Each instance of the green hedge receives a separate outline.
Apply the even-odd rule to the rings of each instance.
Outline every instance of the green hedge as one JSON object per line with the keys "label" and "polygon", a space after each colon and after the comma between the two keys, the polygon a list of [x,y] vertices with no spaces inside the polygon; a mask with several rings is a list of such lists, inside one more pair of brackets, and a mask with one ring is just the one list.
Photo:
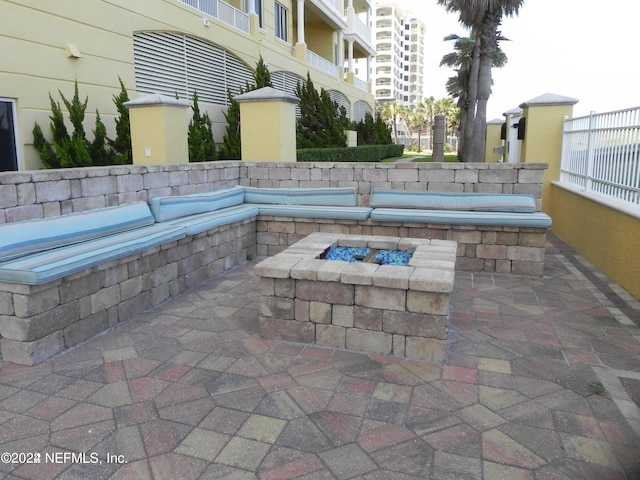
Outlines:
{"label": "green hedge", "polygon": [[393,145],[365,145],[356,147],[340,148],[324,148],[302,149],[297,149],[297,162],[378,162],[384,159],[398,157],[402,156],[404,147],[400,145],[391,144]]}

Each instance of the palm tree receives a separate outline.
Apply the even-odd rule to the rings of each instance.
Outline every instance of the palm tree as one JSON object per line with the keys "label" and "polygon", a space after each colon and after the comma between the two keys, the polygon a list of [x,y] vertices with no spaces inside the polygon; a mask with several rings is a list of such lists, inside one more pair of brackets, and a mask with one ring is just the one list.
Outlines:
{"label": "palm tree", "polygon": [[410,126],[413,131],[417,131],[418,135],[417,152],[421,152],[421,135],[422,131],[429,123],[429,119],[424,110],[420,109],[420,103],[417,108],[414,109],[409,112],[408,119]]}
{"label": "palm tree", "polygon": [[474,42],[469,77],[467,108],[465,115],[465,121],[464,160],[474,162],[483,161],[485,143],[486,113],[487,102],[491,93],[492,78],[491,71],[498,48],[499,34],[498,29],[503,17],[516,15],[525,0],[438,0],[438,4],[442,5],[449,12],[458,12],[460,23],[471,29]]}
{"label": "palm tree", "polygon": [[[467,124],[466,119],[466,115],[469,108],[470,100],[469,86],[475,41],[473,34],[468,37],[461,37],[455,34],[445,36],[444,41],[454,41],[454,51],[448,54],[444,55],[440,62],[440,66],[447,66],[453,68],[457,73],[457,75],[449,78],[446,84],[447,93],[452,97],[458,99],[457,104],[458,112],[456,112],[457,118],[459,124],[458,133],[458,155],[462,160],[465,156],[464,153],[465,138],[470,141],[473,133],[473,128],[466,129]],[[498,46],[494,58],[493,67],[500,68],[506,64],[507,60],[506,54]],[[507,40],[498,33],[497,41]],[[449,112],[438,112],[447,114]]]}
{"label": "palm tree", "polygon": [[445,120],[447,127],[448,131],[455,131],[459,129],[460,117],[460,110],[454,102],[452,98],[448,97],[436,101],[434,106],[435,114],[441,114],[445,115]]}
{"label": "palm tree", "polygon": [[398,103],[394,101],[394,102],[385,103],[382,107],[382,117],[386,122],[391,124],[394,138],[394,143],[397,144],[398,142],[397,127],[398,118],[402,113],[403,107]]}

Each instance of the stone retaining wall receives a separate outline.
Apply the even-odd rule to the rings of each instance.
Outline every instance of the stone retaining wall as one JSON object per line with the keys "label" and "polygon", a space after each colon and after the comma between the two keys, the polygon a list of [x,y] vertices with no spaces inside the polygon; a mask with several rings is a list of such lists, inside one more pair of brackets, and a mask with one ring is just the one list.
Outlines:
{"label": "stone retaining wall", "polygon": [[0,172],[0,223],[39,218],[138,201],[146,201],[156,196],[195,193],[227,188],[238,184],[261,187],[356,187],[360,205],[368,206],[370,193],[373,188],[378,188],[441,192],[512,193],[531,194],[541,200],[543,176],[547,164],[447,163],[288,163],[220,161],[201,163],[166,165],[97,167],[17,172]]}

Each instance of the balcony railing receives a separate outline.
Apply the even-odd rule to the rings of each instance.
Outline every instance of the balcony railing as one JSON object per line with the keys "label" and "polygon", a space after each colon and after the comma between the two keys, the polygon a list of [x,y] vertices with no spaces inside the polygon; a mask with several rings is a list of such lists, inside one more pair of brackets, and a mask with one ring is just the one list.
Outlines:
{"label": "balcony railing", "polygon": [[363,91],[368,92],[369,88],[369,83],[356,77],[354,79],[354,86]]}
{"label": "balcony railing", "polygon": [[221,0],[177,0],[180,2],[210,16],[239,30],[245,33],[249,34],[249,16],[245,13],[241,11]]}
{"label": "balcony railing", "polygon": [[307,49],[307,63],[311,66],[328,74],[334,77],[338,77],[339,69],[338,71],[338,66],[315,53]]}
{"label": "balcony railing", "polygon": [[370,29],[363,21],[356,17],[354,17],[354,21],[353,23],[355,32],[361,37],[365,39],[370,40],[371,36],[371,31]]}

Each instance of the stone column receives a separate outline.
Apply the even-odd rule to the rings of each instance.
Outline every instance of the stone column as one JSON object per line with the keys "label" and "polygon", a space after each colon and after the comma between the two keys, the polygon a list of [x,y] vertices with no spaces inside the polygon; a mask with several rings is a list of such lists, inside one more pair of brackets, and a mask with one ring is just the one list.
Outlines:
{"label": "stone column", "polygon": [[188,163],[188,127],[187,110],[190,106],[188,103],[158,94],[154,94],[129,101],[123,104],[129,109],[133,162],[136,165]]}
{"label": "stone column", "polygon": [[551,182],[559,180],[563,135],[564,118],[573,116],[573,106],[579,101],[574,98],[548,93],[524,102],[520,106],[523,110],[522,116],[525,123],[520,159],[521,163],[548,163],[548,168],[544,174],[542,197],[542,210],[549,213],[545,206],[545,199],[550,199]]}
{"label": "stone column", "polygon": [[446,130],[445,115],[439,114],[435,115],[435,119],[433,129],[433,148],[432,161],[437,162],[444,162],[444,146],[446,134]]}
{"label": "stone column", "polygon": [[295,107],[299,102],[298,98],[270,87],[266,87],[234,97],[240,106],[241,130],[242,160],[251,161],[296,162],[296,124]]}

